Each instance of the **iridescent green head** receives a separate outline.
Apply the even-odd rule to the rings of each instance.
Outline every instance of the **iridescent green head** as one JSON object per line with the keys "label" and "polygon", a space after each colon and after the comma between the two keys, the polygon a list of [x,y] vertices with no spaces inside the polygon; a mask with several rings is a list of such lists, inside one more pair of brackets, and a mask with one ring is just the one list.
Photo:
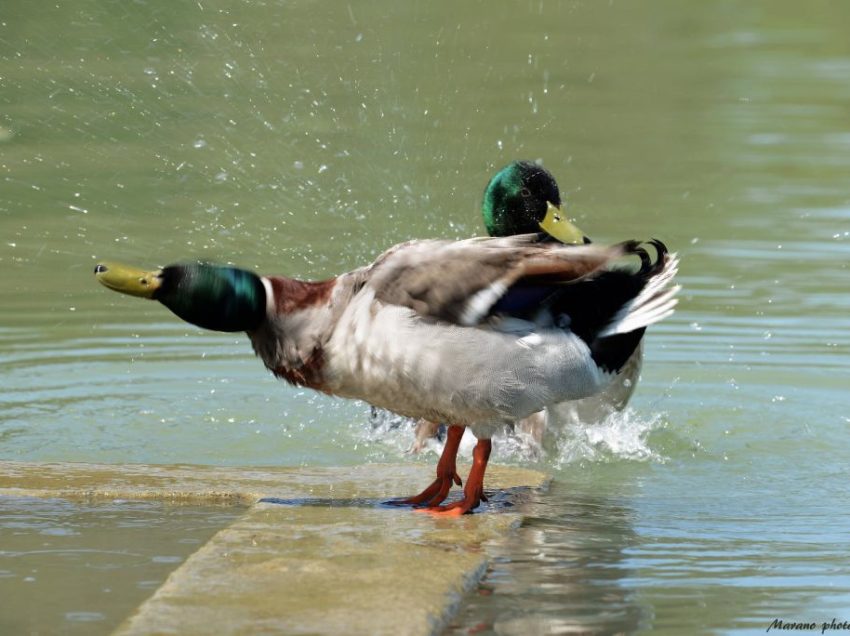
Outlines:
{"label": "iridescent green head", "polygon": [[266,318],[266,291],[262,281],[256,274],[233,267],[198,263],[171,265],[155,271],[145,271],[115,263],[100,263],[95,268],[95,275],[99,282],[112,290],[131,295],[158,300],[183,320],[207,329],[230,332],[254,330]]}
{"label": "iridescent green head", "polygon": [[552,175],[540,165],[527,161],[515,161],[501,169],[489,182],[484,193],[482,212],[486,229],[491,236],[506,236],[544,231],[565,243],[582,243],[585,237],[561,212],[561,198],[557,183]]}

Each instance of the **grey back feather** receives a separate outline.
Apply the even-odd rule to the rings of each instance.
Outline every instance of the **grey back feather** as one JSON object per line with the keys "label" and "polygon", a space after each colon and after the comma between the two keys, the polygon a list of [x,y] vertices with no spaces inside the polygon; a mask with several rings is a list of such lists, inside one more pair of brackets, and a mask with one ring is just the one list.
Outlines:
{"label": "grey back feather", "polygon": [[409,307],[422,316],[431,317],[462,325],[477,324],[513,284],[526,277],[541,276],[560,282],[575,281],[593,273],[624,253],[622,246],[572,245],[541,241],[541,235],[529,234],[498,238],[481,237],[462,241],[443,241],[437,240],[415,241],[396,246],[381,256],[368,271],[368,285],[374,290],[376,299],[384,303]]}

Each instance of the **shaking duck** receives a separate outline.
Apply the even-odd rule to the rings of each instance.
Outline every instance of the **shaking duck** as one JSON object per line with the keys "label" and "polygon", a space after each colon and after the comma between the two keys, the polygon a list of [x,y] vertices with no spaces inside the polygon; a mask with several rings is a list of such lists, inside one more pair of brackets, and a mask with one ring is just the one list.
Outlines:
{"label": "shaking duck", "polygon": [[[493,237],[544,231],[551,240],[558,240],[567,244],[588,244],[592,241],[570,222],[561,222],[566,218],[562,208],[560,193],[557,183],[551,173],[541,166],[529,161],[515,161],[500,170],[491,180],[485,189],[482,206],[482,214],[488,233]],[[547,407],[547,416],[555,416],[555,420],[561,424],[591,423],[599,421],[613,412],[624,409],[638,382],[643,358],[642,338],[634,352],[602,391],[592,396]]]}
{"label": "shaking duck", "polygon": [[[676,260],[658,240],[650,241],[655,259],[636,240],[613,245],[566,245],[529,234],[499,238],[412,241],[390,248],[372,264],[329,280],[310,283],[282,276],[261,276],[238,268],[205,264],[178,264],[147,272],[112,263],[95,266],[97,280],[114,291],[159,301],[182,319],[203,328],[230,332],[245,331],[266,367],[287,382],[337,396],[360,399],[405,416],[452,423],[434,481],[422,493],[395,503],[423,506],[438,514],[458,515],[473,511],[484,499],[484,477],[494,431],[551,405],[592,395],[602,391],[635,350],[644,327],[670,315],[676,302]],[[454,482],[461,486],[454,459],[465,426],[479,439],[473,452],[473,465],[459,501],[441,506]],[[629,256],[640,261],[629,269],[616,266]]]}
{"label": "shaking duck", "polygon": [[[514,161],[501,169],[490,179],[484,191],[481,210],[484,224],[490,236],[499,237],[538,232],[546,232],[540,240],[557,240],[567,244],[587,244],[591,242],[575,225],[565,219],[559,187],[553,175],[541,165],[528,161]],[[548,406],[545,412],[538,412],[516,423],[515,428],[533,441],[538,448],[542,445],[544,429],[554,421],[560,426],[597,422],[614,412],[624,408],[635,389],[642,364],[642,341],[603,390],[591,396]],[[416,425],[414,442],[410,452],[417,453],[425,447],[429,439],[437,435],[440,425],[421,419]]]}

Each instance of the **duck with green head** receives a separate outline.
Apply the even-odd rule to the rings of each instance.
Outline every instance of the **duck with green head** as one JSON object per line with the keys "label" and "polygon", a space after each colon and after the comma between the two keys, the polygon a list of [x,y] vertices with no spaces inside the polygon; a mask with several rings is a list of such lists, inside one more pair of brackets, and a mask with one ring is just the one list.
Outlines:
{"label": "duck with green head", "polygon": [[540,165],[529,161],[515,161],[498,171],[491,179],[485,189],[482,202],[482,215],[485,227],[490,236],[509,236],[543,231],[549,236],[565,244],[579,244],[591,242],[578,228],[568,220],[563,212],[559,187],[552,174]]}
{"label": "duck with green head", "polygon": [[[570,221],[563,210],[559,187],[553,175],[541,165],[530,161],[514,161],[501,169],[490,179],[484,191],[481,208],[483,221],[489,236],[508,236],[545,231],[547,240],[556,240],[566,244],[588,244],[592,241]],[[643,355],[642,339],[632,355],[604,390],[595,395],[554,405],[517,423],[516,427],[538,447],[542,446],[544,429],[554,423],[560,428],[571,425],[597,423],[612,413],[623,409],[633,393],[639,378]],[[416,453],[425,447],[429,440],[437,435],[440,425],[420,419],[414,431],[415,440],[410,451]]]}
{"label": "duck with green head", "polygon": [[[653,263],[644,247],[634,240],[615,245],[567,245],[528,234],[499,238],[412,241],[392,247],[371,264],[326,281],[308,282],[282,276],[263,276],[233,267],[193,263],[146,271],[106,262],[95,266],[96,280],[114,291],[159,301],[183,320],[207,329],[246,332],[258,356],[272,373],[290,383],[343,397],[359,399],[408,417],[451,422],[446,446],[438,463],[436,479],[421,493],[397,503],[423,506],[433,513],[456,515],[472,511],[484,498],[483,481],[494,432],[550,405],[602,392],[638,345],[643,328],[668,316],[675,306],[677,260],[659,241],[650,241],[657,255]],[[473,453],[473,465],[459,501],[442,505],[453,483],[462,483],[455,467],[457,448],[465,426],[479,439]],[[640,262],[628,269],[617,265],[636,256]]]}

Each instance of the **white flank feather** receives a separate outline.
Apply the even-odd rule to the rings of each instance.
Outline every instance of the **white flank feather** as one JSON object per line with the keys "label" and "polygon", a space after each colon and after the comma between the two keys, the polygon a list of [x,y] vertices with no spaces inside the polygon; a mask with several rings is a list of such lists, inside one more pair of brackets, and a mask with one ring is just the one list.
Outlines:
{"label": "white flank feather", "polygon": [[608,326],[599,333],[599,337],[604,337],[631,332],[657,322],[671,315],[678,300],[675,296],[680,289],[679,285],[669,286],[678,270],[679,259],[674,252],[670,257],[661,272],[649,280],[643,290],[619,311]]}
{"label": "white flank feather", "polygon": [[478,323],[487,313],[490,309],[507,291],[507,286],[500,281],[497,281],[480,290],[469,298],[465,304],[459,319],[460,324],[466,326],[472,326]]}

